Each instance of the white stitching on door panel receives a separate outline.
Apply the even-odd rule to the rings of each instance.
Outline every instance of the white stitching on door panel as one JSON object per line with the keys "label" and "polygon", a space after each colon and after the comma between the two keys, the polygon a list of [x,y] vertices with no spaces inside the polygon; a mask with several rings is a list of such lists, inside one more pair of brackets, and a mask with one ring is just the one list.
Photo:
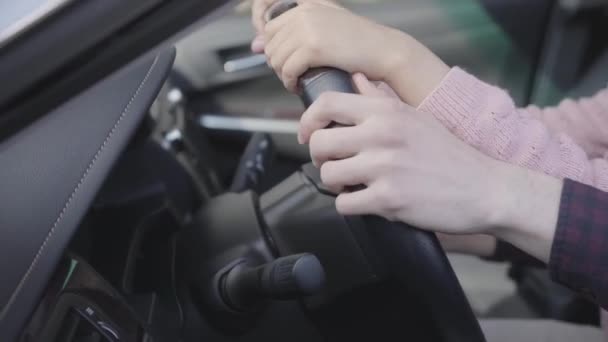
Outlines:
{"label": "white stitching on door panel", "polygon": [[152,63],[147,73],[123,110],[120,116],[108,134],[91,161],[74,189],[69,197],[60,213],[39,249],[26,272],[18,284],[13,293],[4,307],[0,315],[0,320],[3,320],[8,311],[14,302],[21,289],[29,277],[33,269],[37,263],[45,247],[63,218],[70,204],[96,162],[110,140],[123,119],[128,112],[131,105],[145,84],[156,64],[158,60],[158,55]]}

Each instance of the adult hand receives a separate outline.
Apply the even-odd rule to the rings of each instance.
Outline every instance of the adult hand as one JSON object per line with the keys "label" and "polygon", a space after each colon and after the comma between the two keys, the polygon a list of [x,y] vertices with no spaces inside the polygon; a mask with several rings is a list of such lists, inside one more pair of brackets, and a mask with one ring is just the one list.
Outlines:
{"label": "adult hand", "polygon": [[381,25],[353,13],[329,1],[319,0],[299,1],[299,6],[274,19],[264,26],[265,51],[269,62],[288,90],[293,92],[297,91],[297,80],[306,70],[316,67],[333,67],[344,70],[352,74],[359,72],[374,80],[387,82],[399,94],[400,98],[413,106],[417,106],[438,85],[450,69],[427,48],[408,35],[398,30]]}
{"label": "adult hand", "polygon": [[[313,162],[321,168],[321,177],[325,185],[337,191],[353,185],[364,184],[367,188],[363,190],[339,195],[336,204],[339,212],[345,215],[376,214],[392,220],[399,220],[418,227],[448,233],[471,233],[484,232],[490,220],[492,197],[498,185],[492,177],[499,167],[499,163],[478,152],[456,138],[431,116],[418,111],[396,99],[369,93],[374,87],[363,75],[359,74],[354,78],[358,88],[364,95],[333,93],[324,93],[302,116],[299,140],[304,143],[309,143]],[[339,128],[324,129],[331,121],[347,126]]]}
{"label": "adult hand", "polygon": [[[362,95],[325,93],[303,114],[299,134],[300,143],[309,143],[313,162],[321,168],[321,178],[326,185],[338,192],[349,186],[361,184],[367,186],[364,190],[340,193],[336,201],[337,210],[344,215],[376,214],[391,220],[401,221],[423,229],[452,234],[490,234],[510,242],[542,260],[547,260],[554,233],[562,181],[492,159],[466,144],[453,135],[431,116],[420,112],[394,98],[381,96],[374,85],[361,74],[356,74],[354,80]],[[345,127],[326,129],[330,122],[342,123]]]}

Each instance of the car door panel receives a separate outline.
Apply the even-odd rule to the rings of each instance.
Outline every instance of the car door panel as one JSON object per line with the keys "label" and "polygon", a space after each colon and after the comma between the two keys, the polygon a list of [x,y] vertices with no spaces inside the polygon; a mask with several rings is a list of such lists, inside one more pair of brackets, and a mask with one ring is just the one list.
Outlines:
{"label": "car door panel", "polygon": [[166,78],[174,57],[173,49],[143,57],[116,72],[4,141],[0,145],[0,228],[3,237],[0,241],[0,248],[3,256],[0,266],[2,277],[0,284],[0,335],[3,341],[13,341],[34,307],[67,244],[109,171],[144,116]]}

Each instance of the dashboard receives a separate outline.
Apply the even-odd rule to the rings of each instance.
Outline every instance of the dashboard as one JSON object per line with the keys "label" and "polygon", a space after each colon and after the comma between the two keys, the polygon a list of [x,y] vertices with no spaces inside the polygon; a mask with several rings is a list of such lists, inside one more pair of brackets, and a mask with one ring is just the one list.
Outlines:
{"label": "dashboard", "polygon": [[[0,263],[0,337],[1,341],[40,340],[38,333],[47,333],[46,324],[54,325],[40,308],[57,296],[51,293],[59,284],[51,280],[61,272],[66,249],[114,165],[134,137],[166,79],[173,64],[175,51],[171,46],[172,37],[191,26],[204,23],[208,14],[224,5],[225,1],[103,0],[87,1],[53,0],[42,1],[26,0],[15,3],[7,2],[0,5],[0,78],[7,80],[0,95],[0,226],[3,259]],[[113,325],[107,317],[106,310],[93,302],[98,320],[93,319],[86,307],[72,305],[68,316],[72,322],[83,320],[105,329],[105,338],[112,338],[114,328],[125,331],[123,327]],[[64,290],[73,285],[66,277],[62,283]],[[29,330],[31,335],[23,335],[24,329],[30,329],[38,324],[40,329]],[[75,329],[89,329],[80,322],[74,325]],[[82,260],[76,270],[84,269]]]}

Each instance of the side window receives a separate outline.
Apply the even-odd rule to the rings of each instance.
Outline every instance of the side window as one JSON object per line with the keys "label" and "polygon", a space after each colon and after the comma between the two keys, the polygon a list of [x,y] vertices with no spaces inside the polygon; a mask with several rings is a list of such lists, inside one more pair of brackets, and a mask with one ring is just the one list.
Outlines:
{"label": "side window", "polygon": [[[530,92],[530,83],[534,78],[535,60],[538,56],[544,21],[541,17],[546,14],[545,4],[551,0],[540,0],[533,2],[516,0],[340,0],[341,4],[353,11],[370,19],[406,32],[422,42],[450,65],[460,66],[484,80],[507,89],[519,105],[526,105]],[[235,83],[236,87],[219,90],[218,98],[226,108],[232,111],[280,112],[300,110],[300,103],[285,91],[266,66],[263,56],[256,56],[252,60],[256,66],[236,72],[224,68],[227,62],[252,55],[249,46],[254,34],[250,18],[251,2],[240,2],[232,15],[222,17],[179,43],[176,67],[196,89],[205,90]],[[271,106],[261,98],[271,99],[276,102]],[[250,94],[251,98],[243,100],[244,94]],[[245,79],[251,79],[247,84],[240,82]],[[241,88],[249,86],[251,90],[246,91]]]}

